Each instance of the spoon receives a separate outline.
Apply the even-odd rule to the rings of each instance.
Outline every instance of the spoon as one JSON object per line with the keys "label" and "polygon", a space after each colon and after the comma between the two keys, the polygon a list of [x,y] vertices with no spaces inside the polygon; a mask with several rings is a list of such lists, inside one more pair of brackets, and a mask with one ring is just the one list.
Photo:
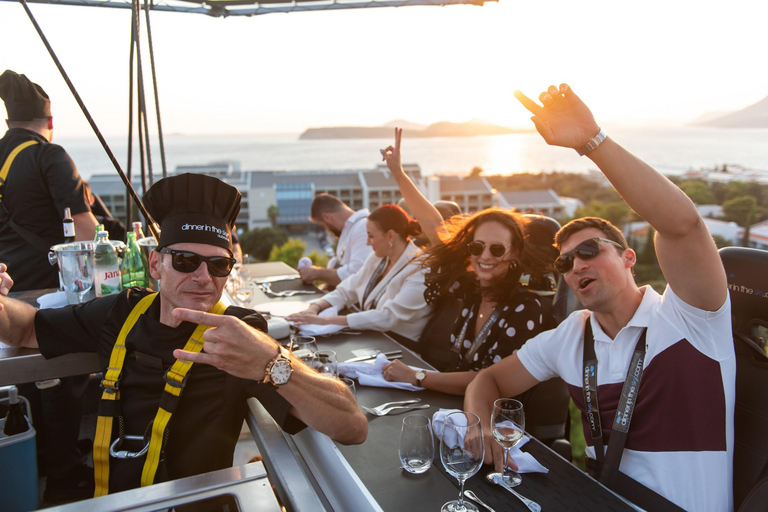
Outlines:
{"label": "spoon", "polygon": [[490,512],[495,512],[495,510],[485,503],[478,497],[477,497],[473,491],[469,490],[465,490],[464,492],[464,496],[480,505],[484,507]]}

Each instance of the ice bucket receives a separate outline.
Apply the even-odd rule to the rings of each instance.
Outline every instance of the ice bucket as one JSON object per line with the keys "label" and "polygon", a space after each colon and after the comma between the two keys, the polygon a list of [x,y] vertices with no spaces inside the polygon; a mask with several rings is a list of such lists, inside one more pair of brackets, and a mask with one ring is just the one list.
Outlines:
{"label": "ice bucket", "polygon": [[[93,288],[94,274],[94,257],[93,250],[96,242],[90,241],[82,241],[51,246],[48,258],[51,265],[58,264],[60,278],[69,304],[78,304],[95,298],[95,292]],[[109,241],[117,251],[120,257],[123,253],[126,244],[120,241]]]}

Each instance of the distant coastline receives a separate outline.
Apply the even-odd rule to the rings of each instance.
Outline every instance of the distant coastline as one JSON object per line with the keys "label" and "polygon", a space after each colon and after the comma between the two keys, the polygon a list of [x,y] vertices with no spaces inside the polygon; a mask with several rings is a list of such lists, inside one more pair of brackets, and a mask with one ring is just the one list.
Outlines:
{"label": "distant coastline", "polygon": [[[487,123],[477,122],[456,123],[448,122],[438,122],[421,129],[404,129],[403,134],[405,138],[467,137],[531,133],[533,129],[518,129],[505,127]],[[299,140],[338,139],[378,139],[391,138],[393,134],[393,126],[380,126],[376,127],[331,127],[309,128],[300,135]]]}

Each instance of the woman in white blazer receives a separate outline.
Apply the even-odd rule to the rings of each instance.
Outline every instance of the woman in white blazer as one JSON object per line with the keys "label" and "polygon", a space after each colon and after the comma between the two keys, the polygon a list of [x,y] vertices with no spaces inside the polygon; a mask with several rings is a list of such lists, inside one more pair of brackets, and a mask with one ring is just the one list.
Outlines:
{"label": "woman in white blazer", "polygon": [[[427,304],[424,297],[424,273],[417,259],[421,252],[408,238],[420,232],[419,224],[401,208],[392,204],[386,204],[376,209],[367,219],[367,243],[373,250],[361,269],[341,282],[335,290],[309,306],[305,311],[289,316],[288,320],[297,324],[334,324],[362,330],[390,331],[412,340],[417,341],[431,314],[433,308]],[[360,311],[338,316],[319,316],[320,312],[330,307],[358,309]]]}

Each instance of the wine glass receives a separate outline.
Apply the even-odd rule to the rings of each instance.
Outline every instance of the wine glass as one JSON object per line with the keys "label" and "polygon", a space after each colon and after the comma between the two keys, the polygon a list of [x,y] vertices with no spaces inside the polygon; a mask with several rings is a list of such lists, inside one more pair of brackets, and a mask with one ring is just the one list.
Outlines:
{"label": "wine glass", "polygon": [[235,296],[241,306],[246,307],[250,304],[253,293],[253,289],[250,281],[246,280],[236,289]]}
{"label": "wine glass", "polygon": [[71,290],[78,294],[77,295],[79,303],[83,303],[85,294],[92,288],[94,279],[93,262],[88,254],[77,254],[77,272]]}
{"label": "wine glass", "polygon": [[492,473],[486,476],[489,481],[493,481],[494,475],[500,475],[506,484],[512,487],[519,485],[522,480],[521,476],[509,468],[509,449],[514,446],[522,440],[524,433],[525,421],[523,405],[519,400],[503,398],[495,400],[491,420],[491,426],[494,439],[502,446],[504,453],[502,473]]}
{"label": "wine glass", "polygon": [[419,474],[425,472],[431,467],[434,456],[434,440],[432,430],[432,426],[429,418],[421,415],[410,415],[403,418],[401,430],[399,449],[399,456],[403,469],[414,474]]}
{"label": "wine glass", "polygon": [[292,353],[310,367],[313,367],[314,354],[318,349],[315,338],[311,336],[292,335],[291,340],[291,347],[290,349]]}
{"label": "wine glass", "polygon": [[316,351],[314,357],[314,365],[317,371],[321,374],[330,376],[336,378],[338,377],[337,360],[337,355],[335,351],[330,350]]}
{"label": "wine glass", "polygon": [[478,512],[478,508],[471,503],[464,501],[464,482],[478,472],[483,462],[484,456],[484,445],[482,428],[480,419],[477,415],[467,412],[455,412],[446,416],[441,437],[440,452],[440,457],[446,471],[457,479],[460,485],[460,492],[458,500],[449,501],[443,505],[440,512]]}

